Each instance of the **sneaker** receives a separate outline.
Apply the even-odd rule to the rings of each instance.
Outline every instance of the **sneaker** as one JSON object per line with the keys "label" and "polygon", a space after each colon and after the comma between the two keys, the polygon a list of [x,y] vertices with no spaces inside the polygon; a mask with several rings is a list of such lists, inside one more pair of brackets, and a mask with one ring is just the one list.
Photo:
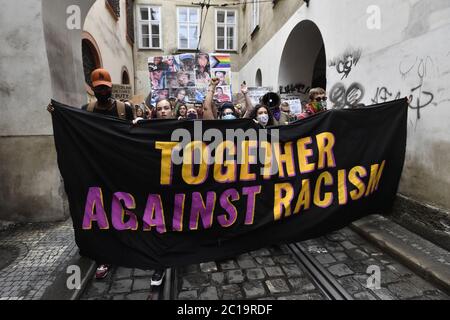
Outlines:
{"label": "sneaker", "polygon": [[97,267],[97,268],[95,276],[96,279],[104,279],[108,274],[110,269],[110,265],[104,264],[102,264]]}
{"label": "sneaker", "polygon": [[163,269],[158,269],[160,270],[155,270],[155,271],[151,279],[151,286],[158,286],[162,284],[164,276],[165,276],[165,270]]}

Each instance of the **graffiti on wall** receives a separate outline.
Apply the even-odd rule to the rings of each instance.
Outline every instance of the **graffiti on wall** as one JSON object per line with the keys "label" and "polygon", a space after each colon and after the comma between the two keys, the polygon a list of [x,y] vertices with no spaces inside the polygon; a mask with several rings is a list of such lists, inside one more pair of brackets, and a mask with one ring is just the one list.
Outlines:
{"label": "graffiti on wall", "polygon": [[336,83],[330,91],[330,100],[332,103],[334,108],[340,109],[345,108],[353,108],[364,107],[365,105],[361,102],[364,97],[365,91],[363,86],[359,83],[354,82],[348,88],[342,83]]}
{"label": "graffiti on wall", "polygon": [[372,104],[381,103],[391,100],[398,99],[404,96],[409,97],[409,108],[416,112],[416,120],[421,120],[421,110],[430,106],[436,106],[435,97],[433,92],[424,88],[424,80],[430,72],[434,66],[433,59],[429,56],[422,58],[416,57],[415,59],[407,61],[407,59],[402,60],[399,64],[399,72],[403,80],[410,79],[416,83],[413,86],[409,88],[407,92],[403,93],[399,90],[395,91],[385,86],[378,87],[373,98],[371,100]]}
{"label": "graffiti on wall", "polygon": [[298,83],[296,84],[292,84],[285,86],[280,86],[279,89],[279,93],[282,94],[287,94],[296,93],[303,94],[307,94],[310,89],[310,87],[305,85],[306,84]]}
{"label": "graffiti on wall", "polygon": [[338,74],[342,75],[341,80],[348,77],[353,68],[357,65],[361,57],[362,50],[360,49],[354,50],[356,49],[348,49],[341,56],[337,57],[329,62],[329,67],[335,67]]}

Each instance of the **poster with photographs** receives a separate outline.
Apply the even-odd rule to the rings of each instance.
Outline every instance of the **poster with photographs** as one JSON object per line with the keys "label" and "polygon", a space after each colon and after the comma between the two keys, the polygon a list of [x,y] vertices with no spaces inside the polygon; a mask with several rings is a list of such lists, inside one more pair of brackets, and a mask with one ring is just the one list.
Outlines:
{"label": "poster with photographs", "polygon": [[290,112],[295,115],[298,115],[302,113],[302,107],[301,100],[299,99],[290,99],[286,100],[283,101],[285,101],[289,104],[290,108]]}
{"label": "poster with photographs", "polygon": [[232,102],[231,77],[231,60],[229,54],[220,54],[216,53],[210,55],[211,76],[219,78],[219,82],[214,98],[221,102]]}
{"label": "poster with photographs", "polygon": [[248,87],[248,95],[253,105],[259,104],[260,102],[260,100],[266,93],[274,91],[272,87]]}
{"label": "poster with photographs", "polygon": [[231,83],[231,67],[230,54],[211,54],[210,53],[187,53],[176,55],[149,57],[148,62],[151,88],[152,92],[151,97],[151,102],[153,105],[159,100],[165,97],[178,99],[177,96],[183,97],[185,102],[203,102],[206,96],[207,91],[211,78],[216,77],[220,79],[215,98],[221,102],[230,101],[232,96]]}
{"label": "poster with photographs", "polygon": [[217,86],[216,89],[216,91],[214,95],[214,99],[221,103],[227,102],[231,102],[232,100],[232,95],[230,90],[230,86]]}

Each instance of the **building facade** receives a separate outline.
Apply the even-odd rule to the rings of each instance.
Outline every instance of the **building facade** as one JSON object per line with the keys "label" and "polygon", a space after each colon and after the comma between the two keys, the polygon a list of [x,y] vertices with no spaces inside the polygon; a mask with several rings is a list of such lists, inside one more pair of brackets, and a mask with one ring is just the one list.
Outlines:
{"label": "building facade", "polygon": [[113,84],[118,85],[131,85],[130,95],[134,94],[134,65],[133,61],[134,33],[134,0],[97,0],[92,6],[88,13],[83,27],[82,40],[82,49],[86,89],[90,98],[94,95],[90,87],[90,73],[96,68],[104,68],[110,72]]}
{"label": "building facade", "polygon": [[[107,0],[64,0],[14,1],[0,0],[1,9],[0,16],[0,35],[2,42],[0,49],[0,72],[2,76],[0,83],[0,98],[2,109],[0,120],[0,221],[31,222],[53,221],[67,219],[69,215],[63,181],[60,176],[56,157],[51,118],[46,108],[51,99],[73,106],[80,106],[87,103],[90,91],[87,85],[89,70],[96,67],[105,67],[111,72],[113,83],[120,84],[127,82],[134,87],[133,44],[127,37],[134,32],[128,33],[127,23],[134,20],[125,13],[133,11],[133,4],[126,0],[115,1]],[[18,14],[18,8],[27,8],[22,13]]]}
{"label": "building facade", "polygon": [[[210,53],[214,52],[231,54],[232,87],[238,88],[239,54],[240,48],[239,44],[240,20],[240,14],[239,5],[235,5],[236,1],[225,0],[220,2],[226,6],[213,5],[208,8],[200,5],[209,1],[176,0],[172,1],[162,0],[135,0],[135,28],[136,44],[134,48],[135,52],[136,94],[147,96],[151,90],[149,78],[148,57],[170,55],[200,51]],[[211,1],[212,5],[218,1]]]}
{"label": "building facade", "polygon": [[[275,6],[266,2],[260,2],[260,17],[275,15],[277,10],[282,10],[286,16],[281,26],[274,27],[272,19],[261,19],[258,32],[247,43],[247,51],[241,54],[239,66],[239,81],[246,79],[249,84],[269,86],[287,91],[294,88],[295,93],[306,99],[306,89],[320,85],[327,89],[331,108],[350,108],[366,106],[408,96],[412,100],[409,107],[406,158],[399,191],[403,199],[424,205],[419,209],[409,208],[404,215],[411,215],[411,227],[425,226],[449,245],[448,236],[450,229],[450,217],[448,213],[450,208],[450,130],[447,123],[450,118],[450,72],[450,2],[443,0],[430,1],[344,0],[311,0],[286,13],[282,6],[294,1],[280,1]],[[258,40],[259,35],[264,35],[262,40]]]}

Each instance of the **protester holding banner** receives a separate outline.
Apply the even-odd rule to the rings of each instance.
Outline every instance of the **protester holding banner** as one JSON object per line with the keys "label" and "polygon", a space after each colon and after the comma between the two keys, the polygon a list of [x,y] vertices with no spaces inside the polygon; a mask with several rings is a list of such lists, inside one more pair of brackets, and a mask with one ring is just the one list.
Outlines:
{"label": "protester holding banner", "polygon": [[156,106],[152,111],[152,119],[169,119],[174,118],[174,114],[173,109],[168,99],[162,99],[157,102]]}
{"label": "protester holding banner", "polygon": [[274,119],[272,114],[269,108],[264,105],[260,104],[257,104],[250,113],[249,117],[259,124],[264,128],[267,126],[271,126],[274,125]]}
{"label": "protester holding banner", "polygon": [[[132,121],[134,118],[134,111],[130,104],[119,101],[112,98],[112,84],[111,77],[108,71],[104,69],[96,69],[91,73],[91,77],[94,93],[97,100],[83,106],[81,108],[90,112],[98,113],[123,119]],[[51,103],[46,107],[49,112],[53,112],[53,107]]]}
{"label": "protester holding banner", "polygon": [[310,117],[310,116],[327,110],[327,102],[326,91],[322,88],[314,88],[309,91],[309,102],[305,107],[305,111],[298,116],[298,119],[304,119]]}
{"label": "protester holding banner", "polygon": [[[98,101],[94,101],[86,105],[82,106],[82,110],[120,118],[123,119],[133,121],[134,117],[133,109],[130,104],[119,101],[112,98],[112,82],[111,77],[108,71],[104,69],[96,69],[91,73],[91,77],[94,93]],[[101,261],[97,261],[97,267],[95,275],[96,279],[102,279],[107,276],[111,267],[109,264],[106,264]],[[50,113],[55,110],[50,102],[47,109]]]}

